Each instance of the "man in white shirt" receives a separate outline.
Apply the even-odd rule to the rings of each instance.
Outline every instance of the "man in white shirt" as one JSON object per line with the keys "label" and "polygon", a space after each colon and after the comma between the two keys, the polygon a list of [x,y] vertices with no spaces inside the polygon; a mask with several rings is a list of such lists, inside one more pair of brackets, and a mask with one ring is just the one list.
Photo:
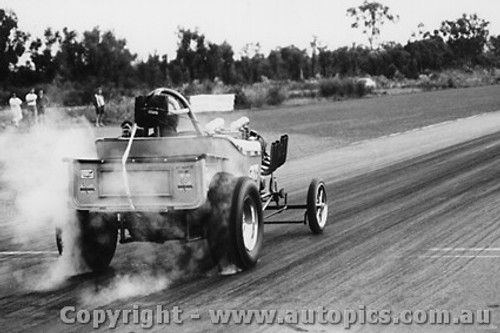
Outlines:
{"label": "man in white shirt", "polygon": [[29,93],[26,95],[25,100],[27,105],[28,117],[27,117],[30,124],[34,122],[37,123],[37,110],[36,106],[37,96],[34,89],[31,89]]}

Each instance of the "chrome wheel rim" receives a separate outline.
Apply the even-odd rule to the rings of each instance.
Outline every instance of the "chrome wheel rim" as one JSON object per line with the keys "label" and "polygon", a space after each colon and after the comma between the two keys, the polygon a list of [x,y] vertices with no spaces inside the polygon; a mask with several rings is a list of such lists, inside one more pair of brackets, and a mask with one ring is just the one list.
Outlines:
{"label": "chrome wheel rim", "polygon": [[325,225],[327,220],[328,212],[328,207],[327,202],[326,191],[323,185],[322,185],[318,187],[318,188],[316,196],[316,215],[318,223],[318,224],[322,229]]}
{"label": "chrome wheel rim", "polygon": [[258,227],[259,229],[258,220],[258,216],[256,206],[254,202],[251,198],[246,198],[243,205],[242,228],[243,242],[247,251],[252,251],[255,247],[257,243],[258,237]]}

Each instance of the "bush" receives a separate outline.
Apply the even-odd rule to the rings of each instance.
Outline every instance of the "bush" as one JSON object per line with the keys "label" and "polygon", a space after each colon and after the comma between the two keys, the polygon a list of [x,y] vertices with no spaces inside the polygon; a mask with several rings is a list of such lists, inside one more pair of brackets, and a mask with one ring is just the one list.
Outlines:
{"label": "bush", "polygon": [[70,90],[63,92],[62,103],[65,106],[78,106],[86,104],[85,102],[87,98],[86,97],[86,92],[79,90],[72,89]]}
{"label": "bush", "polygon": [[342,86],[341,93],[341,97],[348,97],[357,96],[357,90],[356,88],[358,84],[354,81],[350,79],[346,80],[342,80],[341,83],[342,81],[341,88]]}
{"label": "bush", "polygon": [[456,85],[454,79],[451,77],[449,77],[447,81],[447,84],[446,84],[448,88],[456,88]]}
{"label": "bush", "polygon": [[373,92],[373,88],[367,86],[363,81],[359,81],[351,78],[339,79],[341,78],[333,78],[329,79],[325,79],[320,81],[319,90],[321,96],[326,97],[348,98],[359,97],[363,97],[369,93]]}
{"label": "bush", "polygon": [[212,81],[206,80],[200,83],[199,80],[194,80],[194,81],[190,83],[183,86],[180,90],[180,92],[184,95],[188,96],[202,94],[211,94],[213,90],[215,85]]}
{"label": "bush", "polygon": [[255,84],[253,85],[245,88],[243,91],[248,101],[249,107],[252,108],[259,108],[263,107],[266,103],[267,97],[267,89],[263,88],[263,84]]}
{"label": "bush", "polygon": [[[6,106],[10,105],[9,104],[9,100],[12,92],[8,91],[0,90],[0,99],[1,105]],[[16,96],[18,94],[17,91],[13,91],[16,92]],[[19,94],[18,96],[20,96]]]}
{"label": "bush", "polygon": [[129,119],[129,120],[134,118],[134,98],[129,97],[118,100],[113,100],[107,103],[105,111],[105,119],[109,122],[116,123],[120,123],[124,120]]}
{"label": "bush", "polygon": [[274,106],[282,104],[286,99],[287,97],[282,87],[278,85],[276,85],[269,88],[267,94],[267,98],[266,100],[268,105],[272,105]]}
{"label": "bush", "polygon": [[325,79],[320,81],[319,89],[320,93],[321,96],[326,97],[330,97],[338,95],[340,95],[340,81],[337,77],[332,79]]}
{"label": "bush", "polygon": [[[105,106],[104,119],[105,123],[110,124],[118,124],[127,119],[131,121],[134,117],[134,101],[132,97],[127,97],[120,100],[112,100],[107,102]],[[65,108],[66,113],[71,117],[77,118],[83,116],[91,122],[95,122],[96,115],[94,106],[87,104],[88,105],[73,107],[69,107]]]}
{"label": "bush", "polygon": [[355,90],[354,90],[356,97],[362,97],[368,94],[369,93],[373,93],[373,87],[367,87],[367,86],[364,82],[358,81],[355,84]]}
{"label": "bush", "polygon": [[251,106],[250,101],[241,87],[237,87],[233,89],[229,92],[235,94],[235,109],[243,109],[250,108]]}

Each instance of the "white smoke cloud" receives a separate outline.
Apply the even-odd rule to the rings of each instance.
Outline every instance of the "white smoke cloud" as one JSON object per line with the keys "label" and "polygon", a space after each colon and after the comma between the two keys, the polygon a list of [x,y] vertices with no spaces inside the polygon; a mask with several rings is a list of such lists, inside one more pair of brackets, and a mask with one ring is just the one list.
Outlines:
{"label": "white smoke cloud", "polygon": [[[74,120],[61,118],[56,120],[48,118],[46,124],[22,129],[9,128],[0,133],[0,179],[3,193],[7,193],[14,205],[8,213],[14,217],[3,221],[4,235],[0,240],[3,246],[26,250],[55,250],[55,226],[69,226],[74,222],[72,212],[69,205],[68,174],[68,165],[62,159],[68,157],[95,157],[94,140],[93,134],[88,126],[76,124]],[[70,267],[71,258],[67,261],[59,260],[47,273],[43,278],[37,277],[37,281],[25,281],[28,287],[36,289],[47,289],[72,273]]]}
{"label": "white smoke cloud", "polygon": [[102,306],[116,301],[139,296],[144,296],[152,294],[168,288],[172,281],[165,275],[160,275],[156,276],[149,273],[138,273],[136,274],[129,274],[116,276],[110,283],[109,285],[97,289],[87,289],[81,293],[81,297],[80,301],[83,305],[90,306]]}
{"label": "white smoke cloud", "polygon": [[121,267],[114,276],[102,283],[85,288],[80,293],[79,302],[86,306],[100,306],[114,302],[140,296],[144,296],[159,292],[182,280],[188,280],[205,273],[207,264],[207,250],[204,242],[200,241],[188,244],[180,242],[168,242],[163,244],[139,243],[122,245],[129,248],[119,254],[126,257],[126,263],[122,262]]}
{"label": "white smoke cloud", "polygon": [[[68,185],[69,169],[63,158],[96,158],[93,129],[84,120],[60,119],[53,123],[48,118],[47,125],[34,127],[28,131],[21,131],[10,129],[0,134],[0,181],[7,186],[3,189],[15,194],[15,218],[7,226],[13,237],[13,243],[22,245],[25,249],[55,250],[55,227],[63,228],[64,255],[35,277],[29,274],[17,274],[22,283],[31,290],[51,290],[59,287],[71,276],[85,271],[84,266],[77,260],[80,256],[79,249],[70,244],[77,232],[75,216],[69,203],[70,197]],[[204,271],[210,261],[208,250],[204,242],[200,241],[189,245],[174,242],[169,244],[169,251],[148,254],[131,259],[137,262],[145,262],[149,267],[144,270],[119,273],[99,286],[82,292],[81,301],[86,304],[93,305],[107,304],[116,300],[150,294],[167,288],[176,281],[198,275]]]}
{"label": "white smoke cloud", "polygon": [[93,135],[84,128],[67,127],[63,128],[55,128],[47,126],[38,126],[27,132],[7,132],[0,136],[0,161],[3,167],[1,177],[11,191],[15,192],[16,200],[16,208],[20,223],[10,226],[15,229],[17,240],[23,243],[30,243],[37,234],[42,233],[55,222],[61,224],[68,215],[68,165],[63,162],[63,158],[73,156],[95,156],[93,149]]}

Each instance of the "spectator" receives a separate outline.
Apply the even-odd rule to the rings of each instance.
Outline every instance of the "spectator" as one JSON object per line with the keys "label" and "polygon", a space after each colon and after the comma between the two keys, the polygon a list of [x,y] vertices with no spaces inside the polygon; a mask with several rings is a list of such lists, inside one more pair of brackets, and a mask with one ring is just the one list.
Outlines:
{"label": "spectator", "polygon": [[40,123],[45,123],[45,110],[46,106],[48,103],[48,99],[44,93],[44,92],[41,88],[38,92],[38,95],[36,101],[36,107]]}
{"label": "spectator", "polygon": [[37,111],[37,95],[35,94],[35,90],[32,88],[28,94],[26,95],[25,99],[27,106],[27,110],[28,114],[27,115],[28,121],[30,124],[34,123],[32,122],[37,123],[37,116],[38,118]]}
{"label": "spectator", "polygon": [[23,118],[22,109],[21,110],[22,100],[16,96],[16,93],[12,93],[12,95],[9,101],[10,106],[13,118],[12,119],[13,122],[15,127],[18,127],[20,122]]}
{"label": "spectator", "polygon": [[104,110],[105,105],[104,98],[102,94],[102,89],[100,88],[99,87],[93,97],[93,104],[95,108],[96,112],[96,127],[105,126],[103,122]]}

